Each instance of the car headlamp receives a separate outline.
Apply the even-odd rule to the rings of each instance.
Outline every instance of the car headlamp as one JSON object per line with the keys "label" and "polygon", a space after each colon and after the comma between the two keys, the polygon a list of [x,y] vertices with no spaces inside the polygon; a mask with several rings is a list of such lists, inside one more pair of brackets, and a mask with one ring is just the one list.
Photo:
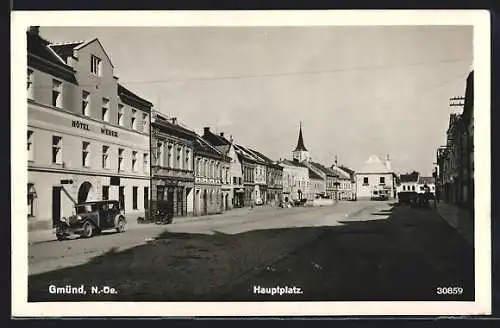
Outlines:
{"label": "car headlamp", "polygon": [[81,221],[82,219],[83,218],[79,215],[77,215],[76,218],[77,221]]}

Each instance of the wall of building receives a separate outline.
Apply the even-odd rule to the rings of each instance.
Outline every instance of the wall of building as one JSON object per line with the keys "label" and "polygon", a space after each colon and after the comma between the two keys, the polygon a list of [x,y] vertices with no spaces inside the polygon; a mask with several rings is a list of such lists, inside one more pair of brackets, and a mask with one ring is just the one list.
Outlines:
{"label": "wall of building", "polygon": [[[385,186],[391,188],[389,194],[389,198],[393,198],[393,192],[392,194],[393,186],[393,181],[392,174],[390,173],[376,174],[378,173],[356,173],[356,183],[357,189],[356,191],[358,199],[367,199],[371,198],[372,192],[373,189],[382,187],[380,184],[380,178],[385,178]],[[368,184],[364,184],[364,178],[368,178]]]}
{"label": "wall of building", "polygon": [[[144,213],[144,187],[149,187],[149,137],[143,134],[113,126],[74,114],[65,110],[56,110],[50,106],[41,105],[30,101],[28,105],[28,125],[30,149],[28,153],[28,183],[33,184],[37,194],[37,198],[33,200],[35,211],[34,216],[29,218],[29,227],[48,228],[52,226],[52,188],[60,185],[60,180],[70,179],[74,181],[73,185],[65,187],[73,199],[78,202],[78,189],[86,180],[92,184],[93,193],[92,200],[102,200],[102,186],[109,186],[111,175],[120,177],[121,186],[125,188],[125,211],[130,214],[129,220]],[[73,202],[63,193],[61,197],[61,217],[71,214]],[[53,136],[60,137],[58,163],[53,163]],[[109,199],[118,199],[118,186],[110,186],[109,191]],[[132,187],[137,187],[137,210],[132,207]],[[122,164],[122,169],[118,172],[118,149],[123,149]],[[107,151],[107,168],[103,166],[103,146],[109,147]],[[87,143],[87,161],[83,162],[83,142]],[[132,153],[135,152],[135,170],[132,169]]]}

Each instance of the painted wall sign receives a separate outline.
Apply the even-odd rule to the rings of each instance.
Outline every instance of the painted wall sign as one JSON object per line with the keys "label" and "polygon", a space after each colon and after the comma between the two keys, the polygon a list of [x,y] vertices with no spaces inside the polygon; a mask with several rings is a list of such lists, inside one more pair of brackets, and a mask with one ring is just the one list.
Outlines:
{"label": "painted wall sign", "polygon": [[89,126],[88,124],[80,122],[81,121],[73,120],[72,123],[72,127],[73,127],[85,130],[90,131]]}
{"label": "painted wall sign", "polygon": [[116,131],[110,130],[104,127],[101,128],[101,133],[107,135],[115,137],[118,137],[118,133]]}

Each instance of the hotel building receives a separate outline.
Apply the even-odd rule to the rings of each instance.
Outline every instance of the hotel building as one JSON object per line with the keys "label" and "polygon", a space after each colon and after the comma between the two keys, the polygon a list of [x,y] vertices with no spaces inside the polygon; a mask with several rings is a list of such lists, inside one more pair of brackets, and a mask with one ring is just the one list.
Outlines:
{"label": "hotel building", "polygon": [[150,189],[149,138],[151,103],[139,97],[118,83],[111,60],[98,39],[60,44],[51,43],[40,36],[38,27],[31,27],[27,34],[28,55],[27,62],[27,101],[28,113],[27,136],[28,176],[28,229],[50,229],[61,218],[72,214],[74,204],[92,200],[113,199],[119,200],[129,221],[141,215],[148,209]]}

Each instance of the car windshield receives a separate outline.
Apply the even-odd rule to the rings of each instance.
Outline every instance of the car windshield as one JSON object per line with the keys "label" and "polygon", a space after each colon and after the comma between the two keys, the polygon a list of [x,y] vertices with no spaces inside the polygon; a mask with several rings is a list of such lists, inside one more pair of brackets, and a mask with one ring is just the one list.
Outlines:
{"label": "car windshield", "polygon": [[90,204],[86,204],[84,205],[80,205],[75,207],[77,215],[78,214],[82,214],[89,213],[95,210],[95,207]]}

